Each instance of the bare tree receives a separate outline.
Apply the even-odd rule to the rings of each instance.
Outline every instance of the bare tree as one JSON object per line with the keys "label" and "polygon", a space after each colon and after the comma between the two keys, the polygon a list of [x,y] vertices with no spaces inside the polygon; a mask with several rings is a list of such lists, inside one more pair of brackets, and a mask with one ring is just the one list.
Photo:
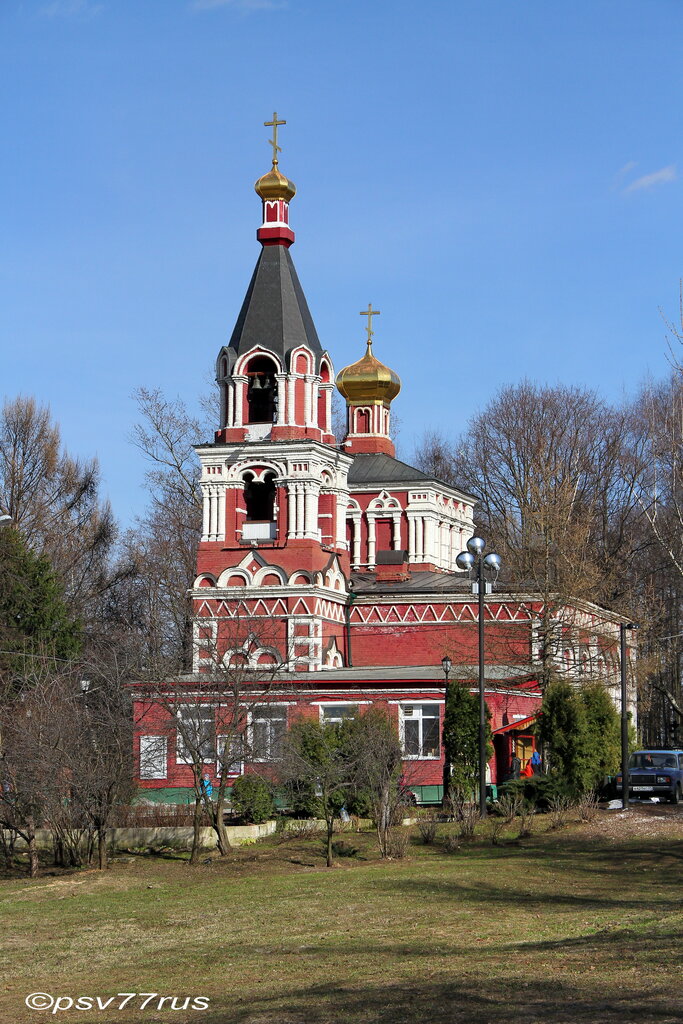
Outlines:
{"label": "bare tree", "polygon": [[371,801],[381,857],[391,856],[391,831],[406,799],[402,784],[403,753],[396,725],[383,708],[372,708],[343,724],[344,740],[348,753],[350,769],[356,785],[368,793]]}
{"label": "bare tree", "polygon": [[140,388],[135,393],[141,417],[133,432],[133,441],[153,465],[146,476],[150,499],[148,510],[135,530],[129,531],[124,539],[125,561],[138,567],[134,579],[122,587],[118,596],[119,604],[135,604],[136,618],[142,625],[141,638],[150,637],[149,657],[162,657],[175,663],[177,668],[188,667],[192,653],[192,610],[188,593],[196,573],[196,553],[201,530],[201,495],[199,483],[200,472],[193,446],[212,432],[208,420],[212,413],[208,402],[204,418],[192,415],[180,399],[168,400],[160,391]]}
{"label": "bare tree", "polygon": [[139,702],[138,729],[166,735],[168,743],[175,743],[177,755],[192,773],[194,801],[192,863],[199,858],[202,819],[206,818],[215,832],[219,853],[224,856],[231,850],[225,823],[230,783],[247,766],[267,775],[271,771],[286,729],[286,704],[282,700],[293,692],[286,670],[287,660],[278,649],[276,636],[271,633],[272,621],[251,616],[248,608],[237,605],[233,610],[233,615],[222,621],[220,637],[201,640],[200,673],[188,676],[174,675],[170,670],[156,676],[148,674],[134,685]]}
{"label": "bare tree", "polygon": [[19,397],[5,402],[0,417],[0,512],[11,516],[27,544],[38,553],[46,555],[62,581],[70,609],[86,617],[92,602],[109,584],[108,559],[117,532],[110,505],[99,496],[100,476],[97,460],[81,461],[70,456],[63,448],[59,428],[52,420],[48,407],[38,405],[32,397]]}
{"label": "bare tree", "polygon": [[279,778],[294,794],[298,791],[313,799],[326,823],[326,860],[328,868],[333,865],[333,843],[334,823],[347,796],[355,784],[355,767],[342,725],[302,719],[293,724],[285,739],[279,766]]}
{"label": "bare tree", "polygon": [[480,496],[476,511],[478,526],[492,547],[502,555],[506,578],[542,596],[543,610],[538,639],[545,683],[548,679],[562,641],[556,619],[570,598],[627,607],[630,601],[629,574],[644,541],[637,527],[640,515],[633,473],[624,474],[621,456],[630,439],[628,412],[611,409],[590,390],[561,386],[547,387],[526,383],[502,389],[483,412],[475,416],[451,453],[449,443],[435,435],[427,436],[419,453],[423,468]]}

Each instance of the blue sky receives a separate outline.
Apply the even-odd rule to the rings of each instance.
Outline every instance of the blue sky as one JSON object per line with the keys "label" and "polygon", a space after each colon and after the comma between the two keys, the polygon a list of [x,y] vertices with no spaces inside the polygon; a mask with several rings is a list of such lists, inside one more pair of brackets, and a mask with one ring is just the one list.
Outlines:
{"label": "blue sky", "polygon": [[0,224],[0,392],[32,394],[50,405],[72,453],[98,456],[116,513],[127,524],[144,507],[143,460],[127,441],[136,415],[131,393],[139,384],[193,400],[207,385],[216,353],[229,337],[259,249],[255,237],[261,207],[252,184],[269,166],[267,121],[275,108],[288,123],[280,132],[282,170],[298,184],[290,215],[298,240],[292,252],[323,344],[339,369],[362,355],[364,331],[358,312],[370,302],[379,310],[374,349],[404,380],[396,403],[404,458],[426,426],[456,435],[501,385],[523,378],[588,385],[615,401],[632,392],[646,376],[667,373],[665,329],[660,312],[675,319],[681,274],[683,7],[679,0],[578,0],[477,0],[351,0],[345,4],[313,0],[0,0]]}

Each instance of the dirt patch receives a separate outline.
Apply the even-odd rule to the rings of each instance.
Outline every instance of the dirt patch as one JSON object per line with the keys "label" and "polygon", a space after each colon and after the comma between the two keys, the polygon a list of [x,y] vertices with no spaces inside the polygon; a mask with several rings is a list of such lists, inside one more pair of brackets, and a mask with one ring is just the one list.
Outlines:
{"label": "dirt patch", "polygon": [[632,805],[628,810],[602,810],[593,822],[584,824],[581,828],[583,834],[596,837],[613,842],[622,842],[631,838],[683,838],[683,816],[678,807],[656,804]]}

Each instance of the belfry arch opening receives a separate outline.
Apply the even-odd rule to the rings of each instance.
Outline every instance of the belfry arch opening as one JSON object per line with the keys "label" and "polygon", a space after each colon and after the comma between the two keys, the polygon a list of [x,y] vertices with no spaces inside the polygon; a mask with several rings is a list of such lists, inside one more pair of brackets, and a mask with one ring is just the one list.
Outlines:
{"label": "belfry arch opening", "polygon": [[272,522],[274,518],[275,489],[275,473],[267,473],[262,481],[257,481],[253,473],[245,473],[244,478],[244,495],[246,510],[246,522]]}
{"label": "belfry arch opening", "polygon": [[247,389],[248,423],[270,423],[274,422],[277,405],[277,367],[268,357],[258,356],[249,361],[247,368],[248,385]]}

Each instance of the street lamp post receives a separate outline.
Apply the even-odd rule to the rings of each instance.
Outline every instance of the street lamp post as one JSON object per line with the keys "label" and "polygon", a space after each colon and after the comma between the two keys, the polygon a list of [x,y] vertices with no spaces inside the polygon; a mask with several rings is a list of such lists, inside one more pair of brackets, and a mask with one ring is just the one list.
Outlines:
{"label": "street lamp post", "polygon": [[625,811],[629,805],[629,777],[628,726],[627,675],[626,631],[639,628],[633,623],[620,623],[620,671],[621,693],[621,764],[622,786],[622,807]]}
{"label": "street lamp post", "polygon": [[486,714],[485,691],[484,624],[484,608],[485,594],[492,584],[484,577],[487,571],[496,577],[501,567],[501,557],[495,553],[483,554],[487,543],[480,537],[474,536],[467,541],[467,551],[460,553],[456,559],[457,566],[474,576],[478,601],[478,650],[479,670],[478,674],[479,702],[479,794],[480,816],[486,818]]}
{"label": "street lamp post", "polygon": [[451,763],[450,758],[450,752],[445,741],[445,735],[446,717],[448,709],[449,691],[449,678],[452,665],[452,661],[448,656],[444,656],[441,661],[443,672],[444,670],[445,682],[444,721],[443,735],[442,739],[444,752],[443,785],[443,794],[442,798],[444,806],[449,795],[450,791]]}

